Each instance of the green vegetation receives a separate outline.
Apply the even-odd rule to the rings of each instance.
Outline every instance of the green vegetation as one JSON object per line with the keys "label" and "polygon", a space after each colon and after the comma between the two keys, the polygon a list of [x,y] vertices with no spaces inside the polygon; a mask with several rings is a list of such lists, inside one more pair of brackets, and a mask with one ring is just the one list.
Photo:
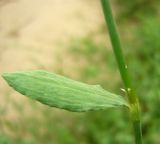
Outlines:
{"label": "green vegetation", "polygon": [[121,6],[120,9],[120,14],[121,18],[125,18],[129,19],[134,18],[138,18],[142,16],[149,15],[153,15],[157,14],[159,9],[158,7],[160,3],[160,1],[156,0],[136,0],[132,1],[128,0],[116,0],[117,4]]}
{"label": "green vegetation", "polygon": [[71,111],[78,112],[84,112],[92,110],[103,110],[109,108],[120,106],[124,106],[128,107],[128,103],[127,102],[123,97],[116,95],[104,90],[100,85],[90,85],[75,81],[65,77],[56,74],[43,71],[28,71],[24,72],[10,73],[5,73],[3,76],[10,86],[20,93],[49,106],[64,109]]}
{"label": "green vegetation", "polygon": [[[130,125],[127,121],[129,121],[129,117],[125,114],[128,112],[115,109],[111,109],[93,112],[89,112],[82,114],[63,112],[63,115],[56,115],[54,110],[46,107],[40,107],[37,104],[30,101],[30,103],[36,111],[36,117],[31,116],[33,115],[26,116],[18,110],[21,115],[23,115],[17,122],[6,120],[5,122],[1,122],[0,126],[2,125],[7,125],[7,127],[13,134],[8,133],[4,134],[1,130],[0,137],[0,143],[5,144],[53,144],[51,143],[60,144],[75,144],[79,143],[86,144],[128,144],[133,143],[132,131],[129,129]],[[160,124],[159,126],[160,116],[159,108],[160,100],[160,78],[160,70],[159,66],[160,60],[160,42],[159,40],[160,22],[157,15],[153,16],[149,16],[146,12],[146,15],[140,18],[138,23],[126,22],[119,26],[120,31],[123,39],[124,51],[127,58],[128,69],[131,73],[132,78],[134,82],[133,84],[136,88],[141,101],[142,115],[142,123],[143,139],[144,143],[150,143],[159,144],[160,142],[159,136],[160,130]],[[77,61],[83,59],[85,64],[78,68],[77,72],[79,72],[79,80],[92,84],[97,83],[101,84],[104,88],[117,93],[123,93],[119,91],[123,86],[120,80],[113,55],[113,53],[110,49],[106,49],[106,43],[104,42],[97,43],[94,36],[85,36],[87,37],[72,40],[68,47],[70,48],[69,52]],[[102,35],[105,33],[98,32]],[[63,70],[65,74],[65,70]]]}
{"label": "green vegetation", "polygon": [[132,85],[130,77],[128,71],[128,67],[126,63],[125,62],[122,50],[121,44],[119,38],[118,33],[116,29],[116,24],[115,24],[110,5],[109,0],[101,0],[104,13],[105,18],[107,23],[110,36],[112,45],[113,47],[114,52],[118,65],[122,80],[123,80],[124,85],[126,94],[128,99],[130,111],[131,118],[134,130],[135,138],[135,143],[138,144],[142,144],[142,137],[141,126],[140,111],[139,100]]}

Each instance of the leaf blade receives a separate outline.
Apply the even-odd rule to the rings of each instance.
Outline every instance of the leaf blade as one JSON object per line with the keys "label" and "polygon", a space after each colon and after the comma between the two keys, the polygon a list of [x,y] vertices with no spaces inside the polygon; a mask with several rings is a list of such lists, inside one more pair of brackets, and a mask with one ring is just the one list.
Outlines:
{"label": "leaf blade", "polygon": [[51,73],[44,71],[23,71],[25,72],[7,73],[3,74],[3,78],[7,81],[9,85],[22,94],[27,96],[40,102],[49,106],[69,110],[69,111],[82,112],[93,110],[108,109],[106,108],[121,106],[127,106],[128,108],[128,104],[124,98],[118,95],[110,93],[111,92],[106,91],[101,87],[98,85],[90,85],[73,80],[53,73]]}

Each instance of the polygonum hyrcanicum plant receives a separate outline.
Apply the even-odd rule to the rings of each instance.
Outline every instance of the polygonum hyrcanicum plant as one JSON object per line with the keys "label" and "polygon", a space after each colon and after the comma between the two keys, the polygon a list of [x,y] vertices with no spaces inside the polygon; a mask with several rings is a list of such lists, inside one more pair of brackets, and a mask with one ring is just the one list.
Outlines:
{"label": "polygonum hyrcanicum plant", "polygon": [[138,98],[134,89],[131,82],[130,77],[128,73],[128,69],[124,59],[121,46],[120,41],[112,13],[110,5],[109,0],[101,0],[101,2],[105,18],[108,28],[112,45],[119,69],[124,85],[124,89],[127,95],[127,98],[107,91],[103,89],[100,85],[90,85],[70,79],[60,75],[39,70],[33,71],[26,71],[11,73],[4,73],[3,78],[7,81],[9,85],[22,94],[27,96],[49,106],[76,112],[83,112],[99,110],[103,110],[108,108],[119,107],[127,107],[130,114],[133,125],[135,137],[135,144],[142,144],[142,138],[140,116],[140,110]]}

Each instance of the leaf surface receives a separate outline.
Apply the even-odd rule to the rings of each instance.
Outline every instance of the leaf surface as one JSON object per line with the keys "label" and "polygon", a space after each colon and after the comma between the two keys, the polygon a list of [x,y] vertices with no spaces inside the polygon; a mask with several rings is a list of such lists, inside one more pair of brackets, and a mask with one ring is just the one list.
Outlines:
{"label": "leaf surface", "polygon": [[44,71],[23,71],[21,72],[11,73],[7,73],[3,74],[3,78],[7,81],[9,85],[22,94],[27,96],[40,102],[49,106],[68,110],[78,112],[83,112],[93,110],[97,110],[106,109],[112,107],[123,106],[127,106],[128,108],[128,104],[127,102],[123,97],[109,92],[103,89],[101,86],[97,85],[90,85],[80,82],[52,73],[51,73]]}

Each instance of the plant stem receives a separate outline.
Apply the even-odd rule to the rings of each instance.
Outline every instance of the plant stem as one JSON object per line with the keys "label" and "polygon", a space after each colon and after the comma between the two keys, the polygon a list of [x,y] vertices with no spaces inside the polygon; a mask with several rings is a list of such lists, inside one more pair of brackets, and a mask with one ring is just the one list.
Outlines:
{"label": "plant stem", "polygon": [[142,134],[141,129],[140,114],[140,110],[138,97],[137,97],[132,85],[130,75],[129,76],[127,65],[126,65],[122,50],[120,39],[116,28],[116,24],[114,19],[113,16],[112,11],[109,0],[101,0],[101,2],[105,18],[108,28],[112,45],[116,59],[123,82],[125,87],[125,91],[127,92],[127,95],[130,106],[130,112],[133,125],[135,136],[135,140],[136,144],[142,144]]}

